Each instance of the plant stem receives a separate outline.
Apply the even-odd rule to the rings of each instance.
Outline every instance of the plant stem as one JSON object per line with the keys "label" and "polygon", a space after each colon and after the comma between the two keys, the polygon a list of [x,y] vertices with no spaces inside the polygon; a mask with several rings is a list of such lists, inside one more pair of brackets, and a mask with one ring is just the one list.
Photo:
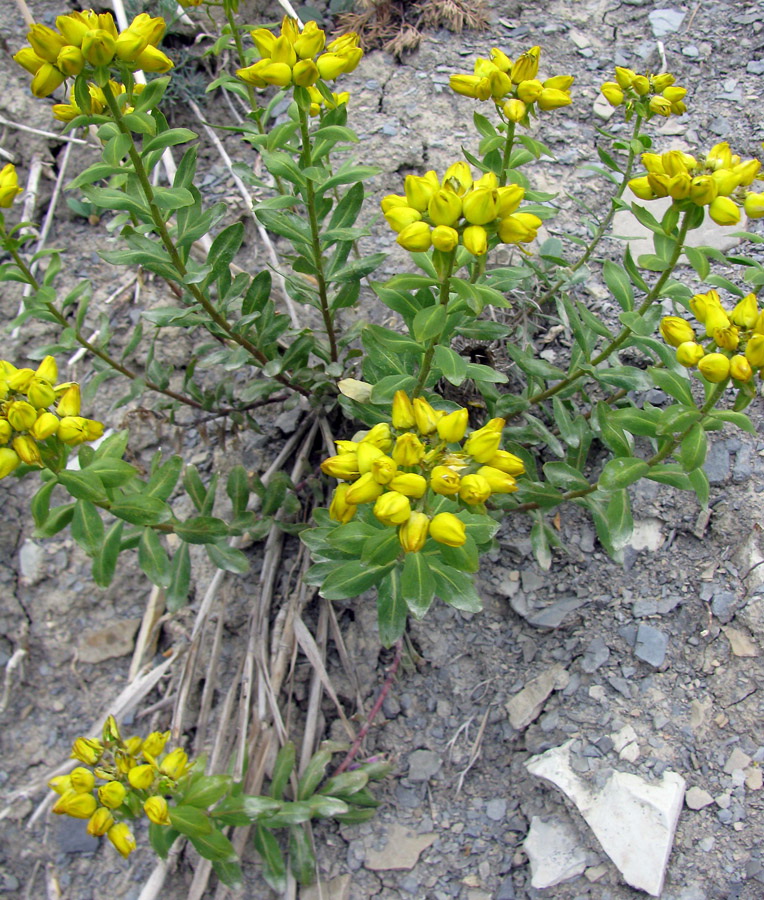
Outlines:
{"label": "plant stem", "polygon": [[506,186],[509,172],[509,163],[514,142],[516,123],[509,121],[507,123],[507,132],[503,154],[501,172],[499,178],[499,186]]}
{"label": "plant stem", "polygon": [[[244,48],[237,22],[231,4],[227,2],[223,4],[226,16],[236,48],[239,64],[243,69],[246,65],[246,60]],[[257,97],[253,86],[245,83],[245,86],[250,103],[250,106],[253,112],[259,110],[259,105],[257,101]]]}
{"label": "plant stem", "polygon": [[[583,266],[589,259],[610,225],[617,209],[617,202],[623,195],[632,174],[635,159],[637,154],[631,143],[638,137],[643,119],[636,115],[630,143],[628,156],[622,179],[612,199],[609,211],[597,228],[589,244],[583,254],[569,270],[571,275]],[[536,302],[540,305],[548,301],[559,289],[564,284],[565,279],[559,278]]]}
{"label": "plant stem", "polygon": [[[657,298],[677,263],[682,251],[689,224],[689,213],[685,213],[681,222],[672,255],[665,269],[636,311],[639,316],[643,315]],[[553,386],[528,398],[530,404],[535,405],[548,399],[566,388],[586,373],[585,369],[577,368],[569,375]],[[632,328],[625,326],[617,336],[596,356],[591,359],[590,365],[595,367],[622,346],[632,333]]]}
{"label": "plant stem", "polygon": [[[242,347],[262,366],[269,362],[268,357],[249,340],[235,331],[233,327],[195,283],[186,284],[187,269],[178,249],[170,234],[163,216],[156,203],[154,192],[141,156],[135,144],[132,133],[125,124],[117,101],[108,83],[102,89],[111,113],[121,133],[129,138],[128,154],[139,182],[153,222],[159,237],[170,258],[172,265],[178,273],[180,282],[205,311],[210,318],[227,337]],[[280,374],[275,376],[276,380],[288,387],[301,393],[305,396],[310,396],[309,390],[290,381],[286,376]]]}
{"label": "plant stem", "polygon": [[[327,285],[324,270],[324,263],[321,246],[320,231],[317,214],[315,193],[312,180],[306,176],[305,199],[308,213],[311,232],[311,244],[313,253],[321,312],[330,347],[330,357],[332,362],[336,362],[338,358],[337,342],[328,297]],[[312,163],[310,134],[307,111],[300,106],[299,114],[302,144],[302,161],[304,168],[310,167]]]}
{"label": "plant stem", "polygon": [[[438,335],[430,340],[424,355],[416,384],[412,392],[412,398],[418,397],[422,391],[429,375],[434,355],[435,348],[439,343],[443,334],[443,329]],[[439,304],[445,307],[449,301],[450,283],[455,257],[455,250],[449,256],[440,285]]]}

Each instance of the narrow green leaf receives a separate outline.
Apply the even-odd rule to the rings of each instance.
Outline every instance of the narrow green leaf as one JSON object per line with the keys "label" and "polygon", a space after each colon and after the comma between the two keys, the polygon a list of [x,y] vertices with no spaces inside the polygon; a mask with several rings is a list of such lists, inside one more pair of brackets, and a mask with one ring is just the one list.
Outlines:
{"label": "narrow green leaf", "polygon": [[153,584],[163,588],[168,588],[172,579],[171,564],[170,559],[156,531],[152,528],[146,526],[142,533],[138,549],[138,558],[139,566]]}
{"label": "narrow green leaf", "polygon": [[387,567],[389,571],[378,584],[377,591],[377,612],[380,641],[386,647],[390,647],[403,633],[405,629],[408,610],[407,604],[402,595],[400,573],[399,568]]}
{"label": "narrow green leaf", "polygon": [[94,580],[99,587],[108,587],[112,581],[120,551],[124,526],[124,522],[118,520],[113,523],[106,532],[100,552],[93,561],[92,568],[92,573]]}
{"label": "narrow green leaf", "polygon": [[268,885],[278,894],[282,894],[286,889],[286,866],[277,839],[270,830],[261,824],[256,824],[253,839],[255,849],[261,858],[263,866],[263,876]]}
{"label": "narrow green leaf", "polygon": [[623,310],[628,311],[632,310],[634,305],[634,295],[633,290],[629,276],[624,268],[610,260],[606,260],[603,267],[603,275],[606,283],[611,292]]}
{"label": "narrow green leaf", "polygon": [[435,579],[435,591],[437,596],[446,603],[460,610],[471,613],[479,612],[482,608],[482,601],[476,591],[473,578],[469,575],[443,563],[438,558],[432,558],[430,562],[430,567]]}
{"label": "narrow green leaf", "polygon": [[205,544],[216,543],[222,538],[228,536],[228,525],[221,519],[209,516],[197,516],[182,522],[173,522],[173,528],[177,536],[185,542],[195,544]]}
{"label": "narrow green leaf", "polygon": [[626,487],[645,475],[649,470],[648,464],[643,460],[632,457],[620,457],[609,461],[604,467],[598,480],[598,489],[605,491],[619,490]]}
{"label": "narrow green leaf", "polygon": [[173,827],[182,834],[191,837],[197,837],[202,835],[209,834],[213,831],[213,824],[209,816],[203,811],[195,807],[183,805],[169,808],[169,815]]}
{"label": "narrow green leaf", "polygon": [[435,590],[435,581],[425,556],[420,552],[411,552],[406,554],[401,575],[401,592],[410,612],[418,619],[422,619],[427,612],[432,602]]}
{"label": "narrow green leaf", "polygon": [[302,885],[310,884],[314,880],[317,865],[308,834],[303,825],[289,827],[289,852],[290,868],[297,882]]}
{"label": "narrow green leaf", "polygon": [[325,580],[320,590],[321,596],[328,600],[355,598],[372,587],[379,584],[390,571],[393,564],[379,565],[364,564],[357,560],[353,560],[338,566]]}
{"label": "narrow green leaf", "polygon": [[196,834],[189,834],[189,839],[199,854],[205,859],[227,863],[235,862],[239,859],[235,849],[228,838],[218,830],[213,830],[208,833]]}
{"label": "narrow green leaf", "polygon": [[190,587],[191,569],[189,544],[183,542],[176,551],[172,559],[171,568],[171,581],[166,593],[166,602],[168,611],[175,612],[186,602]]}
{"label": "narrow green leaf", "polygon": [[706,459],[708,444],[706,433],[700,422],[696,422],[690,429],[681,442],[679,450],[679,458],[685,471],[690,472],[702,466]]}
{"label": "narrow green leaf", "polygon": [[276,800],[281,800],[287,783],[295,765],[295,746],[293,742],[287,741],[279,751],[274,765],[270,789],[270,797]]}
{"label": "narrow green leaf", "polygon": [[171,518],[172,513],[166,503],[156,498],[137,493],[124,496],[110,505],[110,510],[112,514],[134,525],[151,525],[160,524]]}
{"label": "narrow green leaf", "polygon": [[89,557],[94,557],[101,549],[104,537],[104,526],[98,509],[91,502],[80,500],[76,502],[71,526],[72,536]]}

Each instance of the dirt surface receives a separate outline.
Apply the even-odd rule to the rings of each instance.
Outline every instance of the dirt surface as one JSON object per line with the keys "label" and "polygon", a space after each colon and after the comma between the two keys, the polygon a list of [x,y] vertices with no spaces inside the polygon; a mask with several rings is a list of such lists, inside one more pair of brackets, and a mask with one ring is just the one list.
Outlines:
{"label": "dirt surface", "polygon": [[[645,482],[633,491],[636,532],[620,566],[607,558],[581,509],[564,508],[557,523],[565,551],[556,551],[548,572],[530,554],[529,523],[516,517],[505,523],[478,580],[486,611],[473,617],[439,605],[410,635],[422,659],[403,669],[366,744],[369,754],[389,754],[396,770],[381,792],[384,803],[376,819],[360,827],[314,829],[325,898],[459,898],[465,900],[630,900],[644,894],[627,886],[573,806],[552,785],[527,773],[528,758],[570,740],[573,769],[593,785],[611,768],[654,782],[672,771],[697,790],[681,812],[662,896],[666,900],[757,900],[764,895],[764,823],[762,819],[764,583],[763,557],[764,413],[760,396],[750,410],[758,435],[716,431],[706,469],[712,486],[709,511],[688,495]],[[603,211],[604,184],[580,166],[593,161],[598,87],[616,64],[659,72],[662,57],[688,91],[689,115],[651,126],[657,148],[704,148],[725,139],[744,157],[760,155],[764,90],[764,6],[742,0],[517,2],[497,2],[489,4],[490,29],[483,33],[428,33],[419,50],[398,63],[379,52],[370,53],[348,82],[363,160],[384,169],[370,184],[375,195],[399,190],[405,173],[446,168],[463,144],[473,149],[472,102],[447,91],[448,74],[470,70],[473,58],[499,45],[512,56],[536,43],[543,47],[542,74],[575,74],[574,106],[545,116],[536,133],[557,156],[531,170],[534,187],[559,192],[560,216],[546,225],[550,234],[586,234],[570,193]],[[85,834],[80,822],[43,815],[29,821],[45,794],[39,780],[66,757],[72,741],[104,713],[126,684],[134,636],[151,588],[128,557],[105,593],[91,585],[88,560],[65,533],[50,541],[34,540],[27,506],[33,484],[0,483],[0,666],[25,649],[23,664],[8,675],[8,705],[0,715],[0,808],[10,799],[0,844],[0,895],[137,900],[155,862],[143,832],[129,863]],[[220,444],[214,433],[174,426],[135,405],[110,413],[113,389],[95,398],[92,413],[131,428],[131,451],[144,465],[156,450],[181,451],[207,475],[239,459],[261,473],[296,426],[295,412],[277,408],[263,418],[263,432]],[[47,243],[68,249],[64,287],[85,276],[93,280],[95,305],[126,335],[138,312],[129,290],[106,306],[104,302],[129,273],[110,270],[96,254],[114,243],[112,235],[63,209]],[[250,577],[226,580],[220,595],[224,642],[208,735],[183,734],[187,748],[208,749],[216,718],[246,646],[248,608],[263,561],[263,544],[254,544]],[[370,708],[392,657],[377,647],[373,598],[336,609],[364,706]],[[583,874],[544,890],[534,889],[523,844],[534,816],[571,831]],[[58,131],[44,103],[32,100],[24,77],[4,54],[0,70],[0,116],[40,128]],[[5,127],[0,140],[25,178],[34,152],[46,162],[37,209],[45,213],[63,144]],[[264,255],[234,184],[214,148],[208,147],[202,172],[204,193],[249,223],[246,265],[263,265]],[[192,605],[164,622],[154,663],[187,640],[211,573],[199,564]],[[173,669],[124,721],[128,731],[169,727]],[[550,670],[556,681],[531,723],[512,726],[505,704]],[[301,655],[281,699],[297,722],[306,704],[311,669]],[[326,665],[348,715],[364,715],[330,636]],[[18,361],[27,349],[55,339],[48,326],[32,325],[18,339],[3,340],[3,355]],[[195,859],[187,853],[169,876],[160,896],[174,900],[188,897]],[[10,2],[0,12],[0,36],[12,53],[23,43],[24,24]],[[579,286],[580,298],[605,317],[614,310],[603,286],[594,274]],[[245,858],[246,897],[270,897],[250,850]],[[20,297],[5,284],[0,296],[4,320],[14,317]],[[96,150],[76,145],[70,165],[72,174],[96,158]],[[63,8],[48,0],[30,4],[40,20],[50,23]],[[391,249],[391,234],[379,223],[364,247]],[[325,736],[342,737],[332,704],[324,702]],[[567,346],[563,332],[542,346],[563,361]],[[674,29],[657,38],[654,11],[664,9]],[[161,352],[181,366],[183,344],[169,341]],[[232,157],[251,164],[250,151],[225,138]],[[314,598],[303,612],[307,625],[315,627],[320,603]],[[140,304],[167,302],[149,283]],[[205,678],[200,668],[189,702],[198,705]],[[394,252],[377,275],[395,272],[402,256]],[[297,543],[286,543],[284,572],[293,565]],[[194,127],[190,110],[179,105],[177,122]],[[67,377],[85,377],[88,362],[78,361]],[[227,114],[218,102],[205,108],[213,120]],[[274,616],[288,587],[287,575],[277,589]],[[277,18],[272,10],[250,13],[249,21]],[[358,316],[380,319],[380,310],[365,307]],[[698,285],[693,270],[683,269],[688,285]]]}

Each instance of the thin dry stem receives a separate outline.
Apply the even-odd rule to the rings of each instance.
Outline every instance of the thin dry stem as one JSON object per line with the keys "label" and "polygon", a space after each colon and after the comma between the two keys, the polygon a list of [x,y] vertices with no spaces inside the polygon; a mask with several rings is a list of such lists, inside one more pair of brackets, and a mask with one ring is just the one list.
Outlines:
{"label": "thin dry stem", "polygon": [[[314,666],[309,693],[308,708],[306,714],[298,771],[303,772],[314,752],[316,741],[316,735],[319,731],[322,720],[321,709],[321,702],[323,691],[323,682],[318,669]],[[316,631],[315,642],[322,668],[325,668],[326,649],[328,632],[328,602],[322,599]],[[301,618],[299,622],[304,627]]]}
{"label": "thin dry stem", "polygon": [[158,634],[157,625],[165,609],[165,596],[163,590],[153,585],[143,616],[128,675],[128,681],[132,681],[137,675],[144,663],[146,656],[153,656],[156,646]]}

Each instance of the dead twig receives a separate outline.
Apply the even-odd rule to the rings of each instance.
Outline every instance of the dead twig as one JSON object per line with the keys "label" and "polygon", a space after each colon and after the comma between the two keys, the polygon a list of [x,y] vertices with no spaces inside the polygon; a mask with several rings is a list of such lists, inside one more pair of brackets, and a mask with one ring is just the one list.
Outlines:
{"label": "dead twig", "polygon": [[465,778],[480,756],[484,734],[487,724],[491,706],[489,705],[484,714],[477,734],[475,740],[472,745],[467,765],[459,774],[456,792],[457,796],[461,792]]}

